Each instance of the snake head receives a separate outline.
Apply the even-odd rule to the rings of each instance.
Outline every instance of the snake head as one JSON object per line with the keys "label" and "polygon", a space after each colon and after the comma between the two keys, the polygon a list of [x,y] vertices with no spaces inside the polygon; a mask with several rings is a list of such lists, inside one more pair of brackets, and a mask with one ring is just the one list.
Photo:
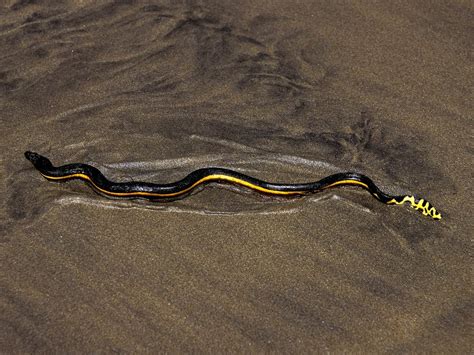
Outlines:
{"label": "snake head", "polygon": [[41,170],[41,168],[47,168],[52,167],[50,160],[45,157],[44,157],[37,153],[29,151],[26,151],[24,154],[27,160],[28,159],[37,169]]}

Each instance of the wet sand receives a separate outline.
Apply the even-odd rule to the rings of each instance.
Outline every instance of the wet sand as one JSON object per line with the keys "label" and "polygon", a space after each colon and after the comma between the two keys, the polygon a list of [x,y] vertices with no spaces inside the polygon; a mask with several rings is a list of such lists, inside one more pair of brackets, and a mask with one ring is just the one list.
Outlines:
{"label": "wet sand", "polygon": [[[464,1],[379,2],[271,1],[191,1],[177,2],[107,1],[19,1],[0,6],[0,101],[2,164],[0,246],[0,351],[5,352],[34,352],[255,351],[445,352],[464,353],[472,351],[472,261],[470,254],[472,231],[472,96],[472,7]],[[82,182],[54,183],[44,180],[23,156],[25,150],[38,151],[57,164],[84,162],[96,166],[113,180],[175,181],[198,167],[223,166],[269,181],[310,182],[339,171],[356,171],[372,177],[386,192],[424,196],[444,215],[438,223],[407,207],[385,206],[360,189],[342,188],[295,200],[269,198],[215,185],[184,200],[162,204],[139,201],[110,200],[96,194]]]}

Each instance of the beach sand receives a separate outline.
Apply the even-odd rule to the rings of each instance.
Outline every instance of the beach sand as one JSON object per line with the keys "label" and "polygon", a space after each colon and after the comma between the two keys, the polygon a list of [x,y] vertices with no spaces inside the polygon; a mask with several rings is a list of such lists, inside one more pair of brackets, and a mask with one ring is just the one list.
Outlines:
{"label": "beach sand", "polygon": [[[473,287],[471,248],[472,229],[472,81],[472,6],[462,1],[373,2],[279,1],[30,1],[18,0],[0,6],[0,88],[1,146],[0,305],[0,352],[269,352],[442,352],[465,353],[472,351]],[[94,165],[115,181],[172,182],[199,168],[213,165],[230,168],[268,181],[311,182],[336,172],[355,171],[368,175],[389,194],[416,194],[429,200],[444,216],[437,222],[406,206],[386,206],[359,188],[333,189],[300,199],[275,199],[220,186],[210,186],[187,199],[166,203],[106,199],[79,181],[60,184],[46,181],[22,155],[28,149],[49,157],[55,165],[82,162]]]}

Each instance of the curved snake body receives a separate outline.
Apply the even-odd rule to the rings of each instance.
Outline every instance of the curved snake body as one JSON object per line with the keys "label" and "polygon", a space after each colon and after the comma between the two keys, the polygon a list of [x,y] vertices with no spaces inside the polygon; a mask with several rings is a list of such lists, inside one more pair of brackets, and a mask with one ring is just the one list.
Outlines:
{"label": "curved snake body", "polygon": [[73,179],[80,179],[89,183],[95,190],[108,196],[120,198],[143,198],[151,200],[172,200],[185,197],[198,187],[204,184],[212,182],[230,183],[246,187],[264,194],[283,196],[292,196],[307,195],[338,186],[352,185],[364,188],[379,201],[388,205],[409,203],[411,207],[422,212],[424,216],[429,216],[437,220],[441,219],[441,215],[430,203],[423,199],[418,199],[413,196],[407,195],[392,196],[381,191],[370,178],[364,175],[350,172],[333,174],[315,182],[296,184],[273,183],[264,181],[229,169],[212,167],[195,170],[181,180],[165,184],[158,184],[146,182],[114,182],[109,180],[96,168],[90,165],[80,163],[64,165],[57,167],[53,166],[49,159],[36,153],[27,151],[24,155],[46,179],[54,181],[63,181]]}

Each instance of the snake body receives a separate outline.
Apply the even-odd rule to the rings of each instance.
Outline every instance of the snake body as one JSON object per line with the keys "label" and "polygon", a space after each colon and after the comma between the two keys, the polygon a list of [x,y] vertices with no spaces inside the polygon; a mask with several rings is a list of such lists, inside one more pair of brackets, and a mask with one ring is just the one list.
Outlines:
{"label": "snake body", "polygon": [[352,185],[364,188],[380,202],[390,205],[400,205],[408,202],[410,206],[420,211],[425,215],[437,220],[441,219],[441,215],[428,201],[409,195],[392,196],[381,191],[369,177],[361,174],[349,172],[333,174],[315,182],[296,184],[270,183],[229,169],[212,167],[195,170],[181,180],[172,183],[160,184],[145,182],[114,182],[109,180],[96,168],[88,164],[76,163],[55,167],[48,158],[36,153],[28,151],[24,155],[46,179],[53,181],[63,181],[73,179],[79,179],[88,182],[95,190],[108,196],[119,198],[143,198],[151,200],[171,200],[185,197],[198,187],[204,184],[212,182],[229,183],[246,187],[264,194],[283,196],[296,196],[307,195],[338,186]]}

